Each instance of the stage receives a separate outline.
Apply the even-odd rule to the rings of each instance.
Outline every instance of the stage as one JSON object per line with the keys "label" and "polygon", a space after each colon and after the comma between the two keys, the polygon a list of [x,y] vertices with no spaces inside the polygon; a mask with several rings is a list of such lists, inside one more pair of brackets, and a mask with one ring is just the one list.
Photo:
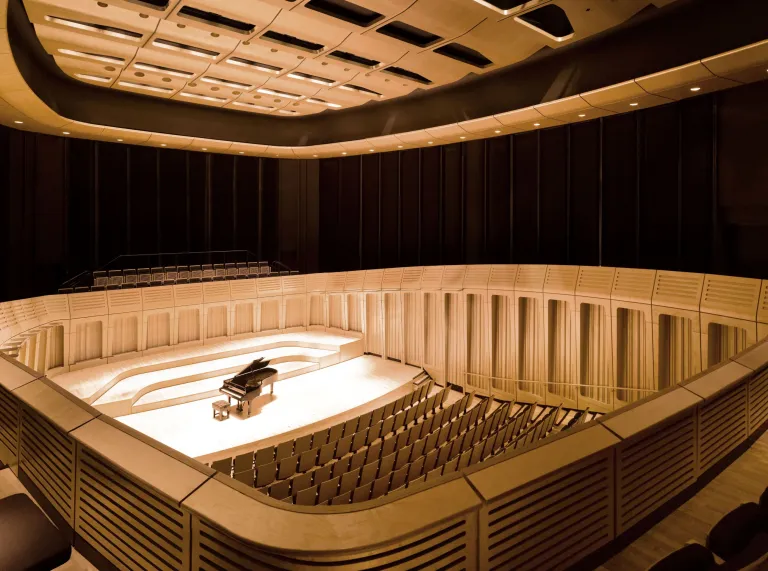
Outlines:
{"label": "stage", "polygon": [[274,398],[260,409],[253,408],[250,418],[242,418],[233,413],[229,419],[221,421],[212,419],[211,402],[221,399],[223,395],[188,403],[120,417],[117,420],[189,456],[202,457],[224,450],[230,450],[333,417],[366,404],[400,388],[418,374],[420,369],[372,356],[362,356],[336,365],[276,382],[274,386]]}

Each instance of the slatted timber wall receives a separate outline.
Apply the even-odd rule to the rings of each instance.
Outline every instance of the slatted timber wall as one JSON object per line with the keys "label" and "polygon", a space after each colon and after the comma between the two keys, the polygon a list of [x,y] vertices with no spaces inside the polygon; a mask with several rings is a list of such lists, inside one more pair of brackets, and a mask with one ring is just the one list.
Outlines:
{"label": "slatted timber wall", "polygon": [[280,557],[260,551],[222,532],[205,521],[194,516],[192,528],[192,568],[197,571],[249,571],[253,569],[288,569],[295,570],[329,568],[347,571],[378,570],[413,570],[420,569],[463,570],[472,571],[477,569],[475,543],[477,528],[474,517],[469,516],[445,522],[437,529],[432,529],[409,538],[402,543],[357,556],[348,555],[325,559],[303,560],[287,556]]}
{"label": "slatted timber wall", "polygon": [[617,534],[622,533],[695,481],[698,476],[697,463],[697,418],[694,409],[648,431],[626,440],[618,445],[616,470]]}
{"label": "slatted timber wall", "polygon": [[751,434],[761,426],[764,422],[768,421],[768,369],[765,369],[750,380],[749,385],[749,433]]}
{"label": "slatted timber wall", "polygon": [[76,463],[76,442],[43,417],[22,405],[20,458],[19,467],[30,479],[57,511],[71,526],[74,518],[75,467]]}
{"label": "slatted timber wall", "polygon": [[704,403],[700,408],[698,417],[699,421],[699,463],[700,471],[704,472],[734,448],[744,441],[748,435],[747,418],[747,383],[740,383],[739,385]]}
{"label": "slatted timber wall", "polygon": [[191,517],[187,511],[177,506],[173,500],[126,477],[101,457],[80,446],[77,476],[77,489],[78,499],[75,526],[76,531],[94,548],[118,568],[127,571],[188,569],[190,564],[190,548],[189,544]]}
{"label": "slatted timber wall", "polygon": [[[485,506],[488,527],[487,554],[488,568],[492,571],[513,569],[517,571],[547,569],[563,569],[614,538],[613,480],[613,456],[610,450],[592,456],[532,482]],[[481,553],[481,560],[485,560],[485,554]]]}
{"label": "slatted timber wall", "polygon": [[7,465],[15,465],[17,460],[19,441],[20,413],[19,401],[6,389],[0,385],[0,461]]}

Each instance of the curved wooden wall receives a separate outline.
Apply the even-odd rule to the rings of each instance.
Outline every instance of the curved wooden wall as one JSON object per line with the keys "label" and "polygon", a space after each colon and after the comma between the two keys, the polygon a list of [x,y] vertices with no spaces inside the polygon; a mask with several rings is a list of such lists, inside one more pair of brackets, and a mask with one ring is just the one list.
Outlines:
{"label": "curved wooden wall", "polygon": [[[466,363],[486,379],[501,366],[488,361],[488,353],[465,347],[467,323],[489,324],[483,347],[496,347],[508,336],[492,313],[511,299],[558,313],[557,317],[512,318],[516,328],[540,330],[578,319],[563,335],[547,335],[557,350],[568,344],[568,332],[576,331],[588,345],[602,341],[590,328],[593,323],[620,323],[680,348],[700,344],[700,367],[708,365],[701,355],[717,355],[724,360],[689,379],[577,428],[439,480],[358,505],[306,508],[277,502],[112,420],[66,392],[49,379],[5,355],[0,358],[0,460],[11,465],[55,520],[71,530],[74,544],[94,558],[122,569],[249,569],[253,568],[304,569],[333,566],[340,569],[404,568],[529,569],[566,567],[621,534],[685,489],[768,421],[768,341],[734,355],[726,353],[738,345],[724,328],[737,326],[763,336],[766,283],[725,277],[655,272],[650,280],[623,269],[489,266],[381,270],[376,272],[303,276],[306,320],[333,320],[344,328],[378,304],[384,338],[375,346],[417,359],[442,354],[440,372],[447,380]],[[657,333],[660,316],[671,324],[673,318],[693,319],[697,327],[682,325]],[[10,327],[39,326],[46,316],[34,316]],[[390,337],[384,315],[402,315]],[[19,301],[15,307],[46,307],[44,301]],[[593,370],[580,364],[576,378],[587,378]],[[626,354],[643,345],[635,342],[626,345]],[[443,334],[438,343],[428,337],[431,331]],[[523,344],[534,360],[540,352]],[[756,292],[747,304],[746,288]],[[604,281],[587,277],[596,270]],[[638,311],[632,318],[618,309]],[[462,356],[454,356],[449,348],[458,347]],[[416,319],[406,313],[419,310]]]}

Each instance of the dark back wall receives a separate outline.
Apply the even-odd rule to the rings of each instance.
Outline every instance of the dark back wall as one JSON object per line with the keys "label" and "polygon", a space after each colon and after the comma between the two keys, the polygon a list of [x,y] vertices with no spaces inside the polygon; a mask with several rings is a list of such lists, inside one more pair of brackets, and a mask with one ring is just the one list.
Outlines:
{"label": "dark back wall", "polygon": [[276,259],[304,272],[348,270],[414,265],[500,263],[544,263],[640,267],[768,278],[768,145],[768,81],[656,108],[534,132],[417,150],[313,161],[265,159],[123,145],[39,135],[0,127],[0,228],[2,232],[0,300],[52,293],[68,276],[101,266],[118,254],[215,249],[247,249],[264,259]]}

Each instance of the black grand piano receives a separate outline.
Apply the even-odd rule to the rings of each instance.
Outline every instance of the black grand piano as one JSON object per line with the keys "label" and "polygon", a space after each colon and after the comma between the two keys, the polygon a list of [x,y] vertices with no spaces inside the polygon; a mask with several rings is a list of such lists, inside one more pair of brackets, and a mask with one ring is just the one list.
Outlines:
{"label": "black grand piano", "polygon": [[277,378],[277,370],[268,366],[270,362],[265,361],[263,357],[254,361],[232,378],[225,381],[223,386],[220,388],[220,392],[226,395],[229,404],[233,398],[237,401],[237,411],[242,413],[244,400],[248,405],[248,416],[250,416],[251,406],[251,401],[262,394],[262,388],[268,384],[271,388],[270,393],[272,393],[274,382]]}

